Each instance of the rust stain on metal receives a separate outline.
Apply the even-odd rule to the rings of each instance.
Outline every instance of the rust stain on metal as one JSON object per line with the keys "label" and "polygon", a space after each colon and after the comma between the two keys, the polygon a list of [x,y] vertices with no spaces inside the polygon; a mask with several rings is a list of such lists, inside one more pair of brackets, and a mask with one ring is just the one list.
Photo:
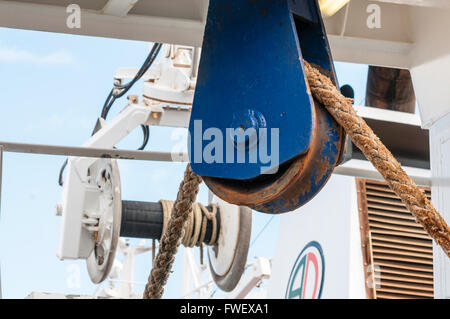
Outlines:
{"label": "rust stain on metal", "polygon": [[[316,122],[314,138],[308,151],[280,167],[279,172],[275,174],[256,178],[252,180],[240,181],[204,177],[204,181],[215,194],[226,201],[234,204],[247,206],[259,211],[276,214],[291,211],[309,201],[325,184],[336,164],[345,143],[344,133],[337,123],[328,117],[328,113],[323,106],[315,101],[315,118]],[[323,154],[327,147],[338,151],[334,159]],[[336,131],[339,132],[338,137],[334,136]],[[331,127],[327,121],[332,121]]]}

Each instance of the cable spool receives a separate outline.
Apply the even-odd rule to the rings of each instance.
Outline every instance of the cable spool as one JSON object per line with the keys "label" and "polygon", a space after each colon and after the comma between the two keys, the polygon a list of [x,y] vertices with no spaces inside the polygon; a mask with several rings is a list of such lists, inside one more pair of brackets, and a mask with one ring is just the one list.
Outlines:
{"label": "cable spool", "polygon": [[[150,203],[122,201],[121,196],[120,176],[116,160],[110,159],[101,159],[93,164],[89,169],[88,181],[92,190],[91,207],[84,207],[91,212],[89,217],[85,222],[85,226],[93,235],[95,239],[95,245],[87,260],[88,273],[93,283],[99,284],[106,279],[112,267],[120,236],[135,237],[133,234],[160,240],[167,227],[173,207],[173,201],[162,200],[158,203]],[[203,245],[207,245],[208,260],[212,277],[219,288],[225,291],[231,291],[236,287],[245,269],[250,241],[251,227],[251,209],[230,204],[218,198],[215,198],[207,208],[198,202],[193,205],[193,210],[186,223],[181,243],[186,247],[190,248]],[[145,230],[133,228],[132,220],[140,220],[145,226]],[[159,212],[154,209],[158,207]]]}
{"label": "cable spool", "polygon": [[[210,206],[212,211],[210,211],[200,203],[194,203],[192,214],[188,217],[181,242],[185,247],[190,248],[195,246],[199,246],[203,243],[208,246],[207,251],[211,274],[215,283],[221,290],[229,292],[235,288],[243,274],[247,260],[251,232],[252,218],[251,209],[243,206],[238,206],[230,204],[218,198],[214,198]],[[167,225],[173,206],[173,201],[160,200],[163,208],[163,232],[167,229]],[[206,239],[207,223],[212,223],[210,234]]]}
{"label": "cable spool", "polygon": [[[200,203],[193,203],[193,213],[189,216],[184,229],[184,234],[181,240],[182,245],[187,248],[191,248],[205,244],[209,246],[212,246],[216,244],[218,237],[219,222],[217,221],[218,207],[215,205],[211,205],[210,210]],[[168,222],[170,218],[174,203],[173,201],[163,200],[159,200],[163,208],[163,223],[160,241],[162,236],[167,229]],[[211,224],[211,228],[209,236],[207,236],[208,224],[209,223]]]}
{"label": "cable spool", "polygon": [[247,259],[250,242],[252,219],[252,211],[248,207],[232,205],[214,196],[213,203],[219,208],[220,214],[220,229],[217,240],[214,246],[208,246],[208,257],[210,269],[213,279],[216,284],[221,290],[229,292],[233,290],[237,285],[244,272]]}
{"label": "cable spool", "polygon": [[92,186],[93,198],[96,198],[92,205],[99,205],[91,209],[99,211],[99,218],[98,225],[92,225],[94,232],[95,244],[94,248],[86,261],[89,275],[93,283],[99,284],[106,279],[112,267],[114,261],[120,235],[120,230],[122,209],[121,190],[120,178],[117,161],[113,159],[101,159],[93,164],[89,169],[90,174],[89,183]]}

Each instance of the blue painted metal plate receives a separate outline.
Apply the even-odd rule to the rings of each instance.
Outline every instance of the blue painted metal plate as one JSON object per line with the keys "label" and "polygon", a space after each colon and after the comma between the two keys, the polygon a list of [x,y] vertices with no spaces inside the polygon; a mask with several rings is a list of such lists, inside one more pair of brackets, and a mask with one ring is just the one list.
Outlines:
{"label": "blue painted metal plate", "polygon": [[[315,1],[269,0],[211,0],[205,32],[196,90],[189,131],[190,135],[189,152],[192,168],[198,175],[241,180],[255,178],[262,174],[269,166],[283,163],[307,151],[312,143],[315,123],[313,101],[306,84],[297,29],[292,12],[313,24],[306,24],[309,33],[301,36],[305,38],[305,45],[312,46],[308,50],[311,59],[319,60],[317,64],[328,70],[332,68],[327,45],[323,43],[324,39],[322,25],[317,16],[317,9]],[[254,136],[239,133],[254,127],[258,133]],[[232,135],[230,129],[237,130]],[[243,164],[241,156],[246,156]]]}

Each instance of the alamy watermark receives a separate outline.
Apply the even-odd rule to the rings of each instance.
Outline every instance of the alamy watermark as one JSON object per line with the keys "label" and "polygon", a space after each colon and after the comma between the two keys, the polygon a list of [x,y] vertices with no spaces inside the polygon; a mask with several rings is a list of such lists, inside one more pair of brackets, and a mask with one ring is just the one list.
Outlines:
{"label": "alamy watermark", "polygon": [[370,15],[367,17],[366,24],[369,29],[380,29],[381,27],[381,7],[377,4],[369,4],[366,9],[366,12]]}
{"label": "alamy watermark", "polygon": [[278,128],[260,128],[256,129],[252,127],[246,128],[242,126],[235,128],[226,128],[225,130],[213,127],[203,130],[203,123],[200,119],[193,122],[193,137],[183,129],[172,132],[172,140],[177,142],[172,149],[172,159],[176,161],[180,160],[180,155],[185,149],[190,148],[190,162],[195,163],[218,164],[226,163],[249,164],[261,163],[260,174],[273,174],[278,171],[279,161],[279,137],[280,133]]}
{"label": "alamy watermark", "polygon": [[366,281],[367,287],[371,289],[377,289],[381,288],[381,268],[379,265],[375,264],[371,264],[366,267],[366,272],[368,275]]}
{"label": "alamy watermark", "polygon": [[70,14],[67,17],[66,22],[66,26],[70,29],[79,28],[77,29],[81,28],[81,9],[79,5],[77,4],[70,4],[66,9],[66,13]]}

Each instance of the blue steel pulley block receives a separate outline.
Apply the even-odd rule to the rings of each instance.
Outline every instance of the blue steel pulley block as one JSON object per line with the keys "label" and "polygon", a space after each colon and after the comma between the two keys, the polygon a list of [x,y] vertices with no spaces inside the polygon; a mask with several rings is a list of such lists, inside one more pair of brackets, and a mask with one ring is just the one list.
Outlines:
{"label": "blue steel pulley block", "polygon": [[325,184],[339,160],[344,144],[344,132],[322,106],[311,97],[304,71],[303,59],[314,65],[336,82],[332,60],[318,5],[316,0],[211,0],[208,13],[194,101],[189,128],[190,134],[189,153],[192,168],[216,195],[233,204],[244,205],[263,212],[276,213],[291,211],[309,201]]}

